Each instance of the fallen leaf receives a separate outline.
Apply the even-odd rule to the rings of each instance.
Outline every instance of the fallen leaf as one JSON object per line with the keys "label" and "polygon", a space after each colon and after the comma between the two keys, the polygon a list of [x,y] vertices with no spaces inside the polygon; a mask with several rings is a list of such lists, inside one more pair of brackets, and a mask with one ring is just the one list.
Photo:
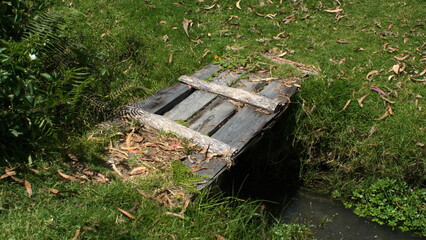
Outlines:
{"label": "fallen leaf", "polygon": [[424,143],[418,142],[417,141],[416,145],[422,147],[426,146],[425,145]]}
{"label": "fallen leaf", "polygon": [[125,143],[126,141],[126,146],[129,147],[131,147],[132,143],[131,142],[132,136],[135,130],[135,128],[132,128],[132,131],[127,135],[126,139]]}
{"label": "fallen leaf", "polygon": [[215,234],[216,238],[216,240],[228,240],[222,236],[218,234]]}
{"label": "fallen leaf", "polygon": [[241,0],[240,0],[236,2],[236,7],[241,10],[241,8],[240,4]]}
{"label": "fallen leaf", "polygon": [[182,24],[183,24],[183,28],[188,38],[189,36],[190,38],[189,33],[189,28],[192,24],[192,20],[189,20],[184,18]]}
{"label": "fallen leaf", "polygon": [[85,226],[83,226],[82,229],[85,230],[96,232],[97,231],[93,228]]}
{"label": "fallen leaf", "polygon": [[133,215],[122,209],[118,208],[117,208],[120,212],[129,218],[133,220],[137,219],[133,216]]}
{"label": "fallen leaf", "polygon": [[133,176],[133,175],[137,175],[146,174],[148,173],[148,169],[145,167],[138,167],[133,169],[132,169],[130,173],[129,174]]}
{"label": "fallen leaf", "polygon": [[204,10],[209,10],[215,7],[216,5],[216,3],[210,6],[205,7]]}
{"label": "fallen leaf", "polygon": [[5,174],[4,174],[0,176],[0,180],[2,179],[16,175],[16,171],[15,173],[14,168],[6,168],[5,170]]}
{"label": "fallen leaf", "polygon": [[19,183],[23,183],[23,181],[13,176],[10,176],[10,178],[14,181]]}
{"label": "fallen leaf", "polygon": [[379,88],[375,86],[371,86],[369,87],[372,91],[373,90],[385,96],[387,96],[387,95],[384,91]]}
{"label": "fallen leaf", "polygon": [[339,8],[337,8],[332,10],[328,9],[324,10],[325,12],[330,13],[339,13],[343,11],[343,9]]}
{"label": "fallen leaf", "polygon": [[120,149],[128,151],[134,150],[138,148],[137,146],[133,147],[128,147],[120,146]]}
{"label": "fallen leaf", "polygon": [[102,174],[100,173],[98,173],[97,176],[103,180],[103,182],[107,183],[108,181],[109,183],[109,179]]}
{"label": "fallen leaf", "polygon": [[80,230],[81,232],[80,228],[78,229],[77,229],[74,236],[71,240],[77,240],[80,234]]}
{"label": "fallen leaf", "polygon": [[173,60],[173,53],[170,53],[168,60],[168,64],[172,64]]}
{"label": "fallen leaf", "polygon": [[395,59],[398,61],[402,61],[408,58],[410,55],[404,55],[406,56],[397,57],[399,56],[394,56],[394,60]]}
{"label": "fallen leaf", "polygon": [[49,191],[55,194],[58,194],[60,191],[56,189],[49,189]]}
{"label": "fallen leaf", "polygon": [[370,71],[366,76],[366,78],[369,82],[370,81],[374,78],[372,77],[379,74],[379,71],[377,70],[372,70],[374,71]]}
{"label": "fallen leaf", "polygon": [[388,32],[393,26],[393,24],[390,24],[387,29]]}
{"label": "fallen leaf", "polygon": [[29,181],[25,180],[24,179],[24,184],[29,197],[31,198],[32,196],[32,192],[33,194],[31,184]]}
{"label": "fallen leaf", "polygon": [[373,120],[382,120],[389,116],[389,114],[388,109],[387,109],[383,116],[380,117]]}
{"label": "fallen leaf", "polygon": [[382,95],[379,96],[384,100],[389,103],[393,103],[392,104],[396,102],[390,100]]}
{"label": "fallen leaf", "polygon": [[351,102],[351,100],[348,100],[344,106],[343,109],[342,109],[338,112],[341,112],[345,110]]}
{"label": "fallen leaf", "polygon": [[62,170],[57,170],[58,174],[64,178],[65,179],[72,181],[78,181],[78,179],[76,177],[65,174],[60,171]]}
{"label": "fallen leaf", "polygon": [[350,42],[349,41],[343,40],[336,40],[336,43],[346,44]]}
{"label": "fallen leaf", "polygon": [[393,115],[393,110],[390,104],[388,102],[388,111],[390,115]]}
{"label": "fallen leaf", "polygon": [[391,69],[391,70],[388,71],[392,71],[396,73],[394,74],[398,74],[397,75],[401,72],[401,68],[399,64],[395,64]]}
{"label": "fallen leaf", "polygon": [[74,154],[70,153],[66,155],[73,161],[76,162],[80,161],[78,159]]}
{"label": "fallen leaf", "polygon": [[409,39],[408,38],[404,38],[403,43],[404,41],[404,44],[408,42]]}
{"label": "fallen leaf", "polygon": [[363,102],[366,97],[370,95],[369,93],[363,96],[357,100],[360,107],[363,107]]}
{"label": "fallen leaf", "polygon": [[31,168],[29,168],[29,170],[36,174],[39,174],[40,172],[38,170]]}
{"label": "fallen leaf", "polygon": [[163,20],[159,21],[159,24],[166,24],[168,22],[166,21]]}

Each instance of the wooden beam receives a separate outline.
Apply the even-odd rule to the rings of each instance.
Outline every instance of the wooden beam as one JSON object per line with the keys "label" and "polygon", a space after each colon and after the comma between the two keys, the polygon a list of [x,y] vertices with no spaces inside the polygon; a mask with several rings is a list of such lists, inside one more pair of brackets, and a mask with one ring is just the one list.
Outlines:
{"label": "wooden beam", "polygon": [[278,111],[281,105],[281,102],[262,96],[256,95],[244,90],[223,86],[216,84],[197,79],[192,77],[186,76],[181,76],[178,80],[189,85],[197,89],[201,89],[202,90],[220,95],[238,101],[263,109],[271,113]]}
{"label": "wooden beam", "polygon": [[132,106],[127,106],[122,110],[126,116],[138,121],[143,124],[158,130],[169,131],[173,132],[180,137],[192,140],[198,144],[202,147],[209,147],[209,151],[214,153],[223,154],[225,159],[227,158],[231,162],[231,158],[237,150],[229,145],[224,143],[220,141],[204,135],[177,123],[165,117],[158,115],[150,113],[139,108],[131,107]]}

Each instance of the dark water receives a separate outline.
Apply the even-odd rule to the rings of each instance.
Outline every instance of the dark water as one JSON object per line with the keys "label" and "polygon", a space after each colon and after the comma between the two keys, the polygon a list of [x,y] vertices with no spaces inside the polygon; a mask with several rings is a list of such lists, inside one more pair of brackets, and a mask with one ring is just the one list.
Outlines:
{"label": "dark water", "polygon": [[398,231],[393,231],[388,227],[382,226],[365,218],[360,217],[354,214],[351,210],[347,209],[340,203],[333,200],[326,196],[306,190],[299,190],[291,199],[285,210],[278,213],[284,223],[290,223],[294,222],[307,224],[313,226],[313,230],[316,237],[320,239],[328,239],[332,240],[336,239],[355,240],[367,239],[388,240],[422,239],[422,238]]}

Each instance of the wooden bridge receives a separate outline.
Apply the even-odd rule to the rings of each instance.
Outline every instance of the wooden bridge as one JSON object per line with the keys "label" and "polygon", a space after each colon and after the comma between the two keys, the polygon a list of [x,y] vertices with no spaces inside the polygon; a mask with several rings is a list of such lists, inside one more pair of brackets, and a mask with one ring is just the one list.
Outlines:
{"label": "wooden bridge", "polygon": [[213,182],[230,166],[234,163],[237,157],[260,139],[265,131],[272,126],[277,119],[284,113],[290,101],[290,97],[295,93],[300,86],[300,78],[279,79],[272,78],[266,73],[247,73],[242,70],[235,71],[221,70],[215,65],[209,65],[190,76],[183,76],[179,78],[180,82],[172,86],[160,90],[155,94],[140,102],[126,106],[125,112],[128,116],[144,124],[159,130],[172,131],[181,137],[190,139],[205,149],[205,153],[199,153],[188,157],[184,161],[191,169],[198,168],[197,173],[205,179],[197,185],[197,189],[202,189]]}

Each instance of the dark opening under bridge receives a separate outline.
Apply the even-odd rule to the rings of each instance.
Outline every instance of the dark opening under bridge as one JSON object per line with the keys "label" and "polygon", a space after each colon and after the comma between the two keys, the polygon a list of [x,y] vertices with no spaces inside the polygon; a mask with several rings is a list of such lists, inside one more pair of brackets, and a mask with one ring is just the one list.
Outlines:
{"label": "dark opening under bridge", "polygon": [[[198,168],[197,172],[204,180],[197,185],[197,189],[203,189],[217,179],[227,168],[233,164],[236,158],[262,138],[263,133],[273,125],[283,114],[287,108],[291,97],[300,86],[301,78],[292,78],[280,79],[270,77],[268,73],[247,73],[242,70],[221,70],[215,65],[209,65],[190,76],[183,76],[179,78],[180,82],[170,87],[164,88],[143,101],[133,104],[127,105],[124,110],[128,117],[155,129],[174,132],[178,136],[189,139],[206,149],[205,154],[200,153],[189,156],[183,161],[192,169]],[[215,158],[207,157],[209,154]]]}

